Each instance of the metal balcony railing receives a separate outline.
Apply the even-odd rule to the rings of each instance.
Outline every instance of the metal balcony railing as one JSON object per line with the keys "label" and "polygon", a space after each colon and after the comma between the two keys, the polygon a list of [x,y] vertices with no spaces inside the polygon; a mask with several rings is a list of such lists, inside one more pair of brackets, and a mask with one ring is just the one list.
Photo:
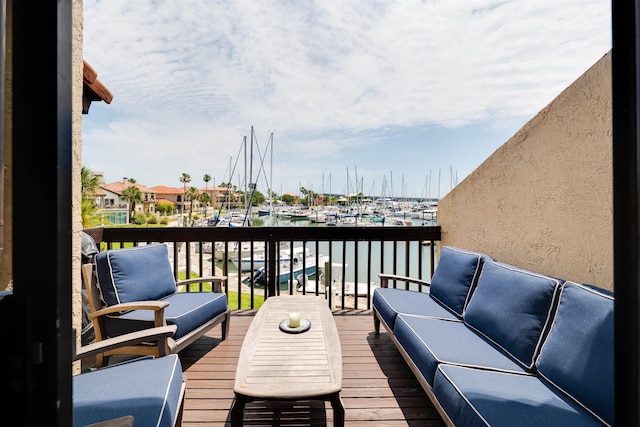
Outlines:
{"label": "metal balcony railing", "polygon": [[185,227],[131,228],[93,228],[84,230],[100,243],[101,250],[127,246],[162,242],[167,243],[176,279],[180,273],[190,277],[222,274],[228,277],[226,292],[238,292],[237,305],[230,309],[258,308],[259,302],[270,296],[284,294],[309,294],[324,295],[333,309],[370,309],[372,289],[379,284],[378,274],[382,272],[430,280],[435,266],[437,246],[441,235],[439,226],[378,227],[346,227]]}

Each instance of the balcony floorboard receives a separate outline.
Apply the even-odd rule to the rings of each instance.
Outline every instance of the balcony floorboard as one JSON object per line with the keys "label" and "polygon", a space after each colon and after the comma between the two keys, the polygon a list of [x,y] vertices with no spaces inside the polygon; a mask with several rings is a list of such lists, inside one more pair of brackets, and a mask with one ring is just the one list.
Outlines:
{"label": "balcony floorboard", "polygon": [[[405,426],[416,427],[445,425],[386,332],[374,335],[372,312],[368,310],[334,310],[334,316],[341,339],[343,362],[343,387],[341,395],[346,409],[346,426],[383,426],[388,427]],[[223,342],[220,338],[220,326],[213,329],[206,335],[180,353],[187,382],[183,427],[210,426],[230,426],[230,410],[234,396],[233,390],[236,366],[244,336],[256,310],[239,310],[232,313],[229,337]],[[256,401],[245,406],[245,426],[333,426],[331,404],[322,401],[274,402]]]}

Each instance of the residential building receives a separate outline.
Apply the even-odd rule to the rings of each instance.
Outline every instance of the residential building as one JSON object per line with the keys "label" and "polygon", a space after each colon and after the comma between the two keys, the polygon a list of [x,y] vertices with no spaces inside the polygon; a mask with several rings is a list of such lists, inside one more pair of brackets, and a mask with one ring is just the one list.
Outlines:
{"label": "residential building", "polygon": [[101,185],[100,188],[104,193],[101,205],[102,208],[101,213],[108,222],[115,224],[125,224],[130,222],[129,216],[131,211],[129,202],[122,197],[124,191],[131,186],[137,187],[142,192],[142,203],[136,205],[134,209],[136,214],[149,213],[154,213],[157,202],[156,192],[152,189],[140,184],[131,182],[126,177],[121,181]]}
{"label": "residential building", "polygon": [[166,202],[172,204],[174,208],[174,212],[182,212],[183,208],[183,194],[184,190],[181,188],[160,185],[148,188],[155,193],[157,198],[157,203]]}

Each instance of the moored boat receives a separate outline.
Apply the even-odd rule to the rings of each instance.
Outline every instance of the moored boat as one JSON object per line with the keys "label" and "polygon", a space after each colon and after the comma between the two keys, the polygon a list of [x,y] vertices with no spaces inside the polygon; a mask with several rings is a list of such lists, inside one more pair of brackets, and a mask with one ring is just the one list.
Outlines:
{"label": "moored boat", "polygon": [[[306,249],[302,246],[295,246],[292,251],[288,248],[281,248],[278,258],[281,271],[288,271],[291,264],[293,264],[295,270],[303,265],[303,258],[305,266],[312,264],[315,266],[316,261],[316,257],[310,249]],[[232,263],[242,272],[254,271],[265,267],[266,259],[264,250],[254,252],[253,257],[245,252],[243,256],[230,259]],[[319,255],[318,260],[322,265],[326,257]]]}
{"label": "moored boat", "polygon": [[[310,276],[315,275],[318,271],[318,267],[323,268],[324,264],[328,261],[328,257],[320,254],[318,256],[308,253],[303,257],[285,258],[281,258],[276,267],[277,271],[278,282],[282,284],[291,280],[292,274],[294,278],[303,275]],[[263,266],[256,269],[249,279],[254,283],[265,285],[267,276],[266,271],[263,261]],[[254,259],[254,269],[256,264]]]}

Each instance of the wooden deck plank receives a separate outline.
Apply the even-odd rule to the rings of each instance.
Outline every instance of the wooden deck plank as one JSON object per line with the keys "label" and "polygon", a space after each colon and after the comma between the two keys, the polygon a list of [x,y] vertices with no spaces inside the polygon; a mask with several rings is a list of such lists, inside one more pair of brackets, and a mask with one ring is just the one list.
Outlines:
{"label": "wooden deck plank", "polygon": [[[385,331],[376,336],[373,332],[373,320],[371,311],[333,311],[341,343],[343,363],[342,397],[346,412],[345,425],[351,427],[423,427],[443,427],[444,423],[390,339]],[[234,396],[235,373],[241,346],[255,310],[233,311],[228,338],[224,341],[220,340],[221,331],[219,326],[180,353],[187,382],[183,427],[230,426],[230,410]],[[329,402],[306,400],[295,402],[270,402],[258,401],[247,404],[245,411],[245,426],[333,426],[332,410]]]}

